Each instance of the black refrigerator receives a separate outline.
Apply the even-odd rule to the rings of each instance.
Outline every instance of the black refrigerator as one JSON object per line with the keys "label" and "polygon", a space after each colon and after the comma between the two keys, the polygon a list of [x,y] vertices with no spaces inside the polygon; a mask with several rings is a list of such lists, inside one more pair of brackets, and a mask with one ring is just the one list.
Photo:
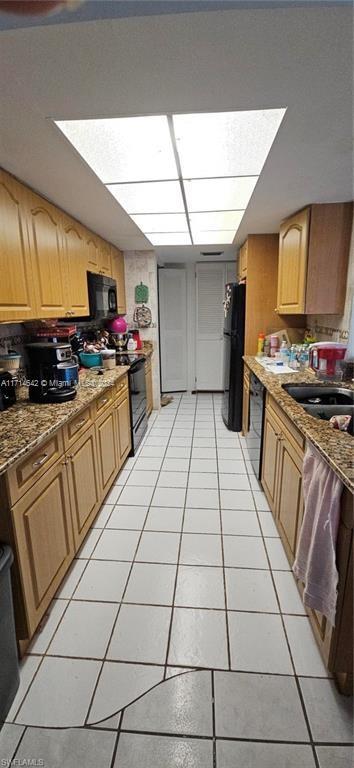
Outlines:
{"label": "black refrigerator", "polygon": [[245,320],[246,283],[230,283],[225,286],[224,308],[225,314],[223,338],[224,350],[224,366],[223,383],[224,393],[222,403],[222,417],[225,424],[231,431],[241,431],[242,427],[243,372],[244,336]]}

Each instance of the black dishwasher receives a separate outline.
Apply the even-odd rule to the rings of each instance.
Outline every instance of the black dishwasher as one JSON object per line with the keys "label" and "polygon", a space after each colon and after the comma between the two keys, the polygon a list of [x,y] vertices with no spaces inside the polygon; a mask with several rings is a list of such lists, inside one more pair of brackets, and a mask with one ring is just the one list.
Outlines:
{"label": "black dishwasher", "polygon": [[17,650],[13,609],[10,570],[13,559],[13,555],[9,546],[0,544],[0,730],[10,709],[19,685],[19,670]]}
{"label": "black dishwasher", "polygon": [[249,458],[252,464],[255,474],[259,480],[261,476],[261,468],[263,440],[264,408],[265,410],[265,388],[255,375],[251,372],[250,379],[249,423],[249,431],[246,436],[246,442],[249,453]]}

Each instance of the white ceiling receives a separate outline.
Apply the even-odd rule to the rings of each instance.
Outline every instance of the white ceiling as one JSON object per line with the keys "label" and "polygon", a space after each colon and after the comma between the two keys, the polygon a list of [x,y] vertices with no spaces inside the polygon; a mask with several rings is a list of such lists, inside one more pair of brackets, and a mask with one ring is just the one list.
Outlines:
{"label": "white ceiling", "polygon": [[[128,250],[152,249],[149,242],[62,135],[51,120],[186,112],[242,110],[287,107],[286,114],[235,240],[238,245],[248,233],[276,231],[282,218],[307,203],[352,199],[352,6],[337,7],[236,10],[85,22],[13,30],[0,33],[0,164],[121,248]],[[201,250],[223,250],[223,258],[231,256],[236,246],[201,248],[181,247],[156,248],[160,261],[184,260],[198,256]]]}

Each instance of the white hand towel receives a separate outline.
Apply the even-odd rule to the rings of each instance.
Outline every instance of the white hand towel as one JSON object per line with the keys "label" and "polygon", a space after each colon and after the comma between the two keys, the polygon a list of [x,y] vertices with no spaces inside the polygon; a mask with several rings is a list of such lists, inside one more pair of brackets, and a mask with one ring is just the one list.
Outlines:
{"label": "white hand towel", "polygon": [[326,616],[330,623],[334,627],[336,609],[338,574],[336,566],[336,545],[338,528],[340,516],[340,500],[343,486],[341,481],[312,445],[308,443],[303,465],[303,483],[305,506],[304,515],[293,570],[296,577],[304,583],[305,587],[303,595],[304,604]]}

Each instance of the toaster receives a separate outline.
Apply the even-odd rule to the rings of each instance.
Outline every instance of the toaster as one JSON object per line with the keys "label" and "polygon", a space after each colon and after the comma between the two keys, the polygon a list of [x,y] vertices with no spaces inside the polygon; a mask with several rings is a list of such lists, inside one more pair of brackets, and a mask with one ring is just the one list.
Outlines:
{"label": "toaster", "polygon": [[8,372],[0,372],[0,411],[4,411],[16,402],[16,393],[15,384],[12,375]]}

